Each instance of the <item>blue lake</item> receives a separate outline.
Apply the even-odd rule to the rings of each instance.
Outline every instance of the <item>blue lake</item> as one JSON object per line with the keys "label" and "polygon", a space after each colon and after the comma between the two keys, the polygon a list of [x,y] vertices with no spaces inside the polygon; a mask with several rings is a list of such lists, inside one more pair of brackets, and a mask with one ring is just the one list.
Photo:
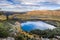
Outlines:
{"label": "blue lake", "polygon": [[22,23],[21,22],[21,26],[22,30],[26,31],[30,32],[29,31],[37,29],[43,30],[48,29],[52,29],[57,28],[55,26],[48,24],[42,21],[27,21]]}

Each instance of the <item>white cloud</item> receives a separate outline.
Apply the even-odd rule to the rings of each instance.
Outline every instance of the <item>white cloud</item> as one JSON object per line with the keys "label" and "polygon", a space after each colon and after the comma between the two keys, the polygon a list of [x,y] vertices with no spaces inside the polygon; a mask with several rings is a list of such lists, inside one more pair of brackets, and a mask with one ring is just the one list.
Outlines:
{"label": "white cloud", "polygon": [[[55,3],[60,4],[60,0],[13,0],[11,1],[18,2],[28,3],[32,3],[41,2],[51,2]],[[7,1],[5,0],[0,0],[1,1]]]}
{"label": "white cloud", "polygon": [[20,0],[23,2],[27,2],[34,3],[39,2],[44,0]]}
{"label": "white cloud", "polygon": [[[49,5],[41,5],[36,3],[41,2],[50,2],[57,3],[58,6],[59,3],[60,5],[60,0],[11,0],[15,2],[20,2],[22,4],[15,5],[11,2],[9,2],[6,0],[0,0],[0,8],[2,8],[2,10],[7,11],[20,11],[18,12],[22,11],[26,11],[37,10],[47,10],[52,9],[50,10],[56,9],[60,9],[60,6],[55,7],[56,5],[54,6],[53,4],[53,6],[51,5],[47,6]],[[30,6],[23,6],[25,5],[28,4]],[[24,5],[22,6],[23,3]],[[38,6],[35,5],[40,5]],[[12,4],[13,4],[13,5],[12,6]]]}
{"label": "white cloud", "polygon": [[31,3],[43,2],[52,2],[58,4],[60,4],[60,0],[20,0],[21,2],[28,3],[26,2]]}

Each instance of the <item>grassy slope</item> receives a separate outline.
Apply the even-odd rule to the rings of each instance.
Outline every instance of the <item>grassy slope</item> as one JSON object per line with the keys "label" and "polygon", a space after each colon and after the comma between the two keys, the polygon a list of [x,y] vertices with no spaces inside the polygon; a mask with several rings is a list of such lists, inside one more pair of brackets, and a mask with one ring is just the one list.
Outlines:
{"label": "grassy slope", "polygon": [[0,15],[0,20],[6,20],[6,16],[2,15]]}

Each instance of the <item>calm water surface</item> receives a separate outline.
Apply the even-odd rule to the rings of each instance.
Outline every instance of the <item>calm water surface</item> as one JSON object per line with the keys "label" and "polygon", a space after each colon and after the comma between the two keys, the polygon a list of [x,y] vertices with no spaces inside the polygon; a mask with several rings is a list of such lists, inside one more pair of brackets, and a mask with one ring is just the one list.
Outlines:
{"label": "calm water surface", "polygon": [[37,29],[43,30],[48,29],[52,29],[57,28],[55,26],[48,24],[42,21],[27,21],[22,23],[21,22],[22,29],[25,31],[29,31]]}

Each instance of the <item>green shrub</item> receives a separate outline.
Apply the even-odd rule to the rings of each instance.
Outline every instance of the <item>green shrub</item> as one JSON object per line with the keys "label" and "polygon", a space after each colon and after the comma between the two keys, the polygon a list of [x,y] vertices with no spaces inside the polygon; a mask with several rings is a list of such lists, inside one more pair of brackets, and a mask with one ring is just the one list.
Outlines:
{"label": "green shrub", "polygon": [[[10,35],[9,30],[10,30],[9,26],[4,25],[7,23],[4,24],[5,23],[0,23],[0,38],[5,38],[9,36]],[[8,25],[9,24],[7,24],[7,25]]]}
{"label": "green shrub", "polygon": [[15,37],[15,40],[25,40],[23,36],[24,35],[17,35],[19,36]]}
{"label": "green shrub", "polygon": [[8,30],[4,27],[5,28],[1,27],[0,28],[0,39],[2,36],[2,38],[10,36],[9,35],[9,34]]}

